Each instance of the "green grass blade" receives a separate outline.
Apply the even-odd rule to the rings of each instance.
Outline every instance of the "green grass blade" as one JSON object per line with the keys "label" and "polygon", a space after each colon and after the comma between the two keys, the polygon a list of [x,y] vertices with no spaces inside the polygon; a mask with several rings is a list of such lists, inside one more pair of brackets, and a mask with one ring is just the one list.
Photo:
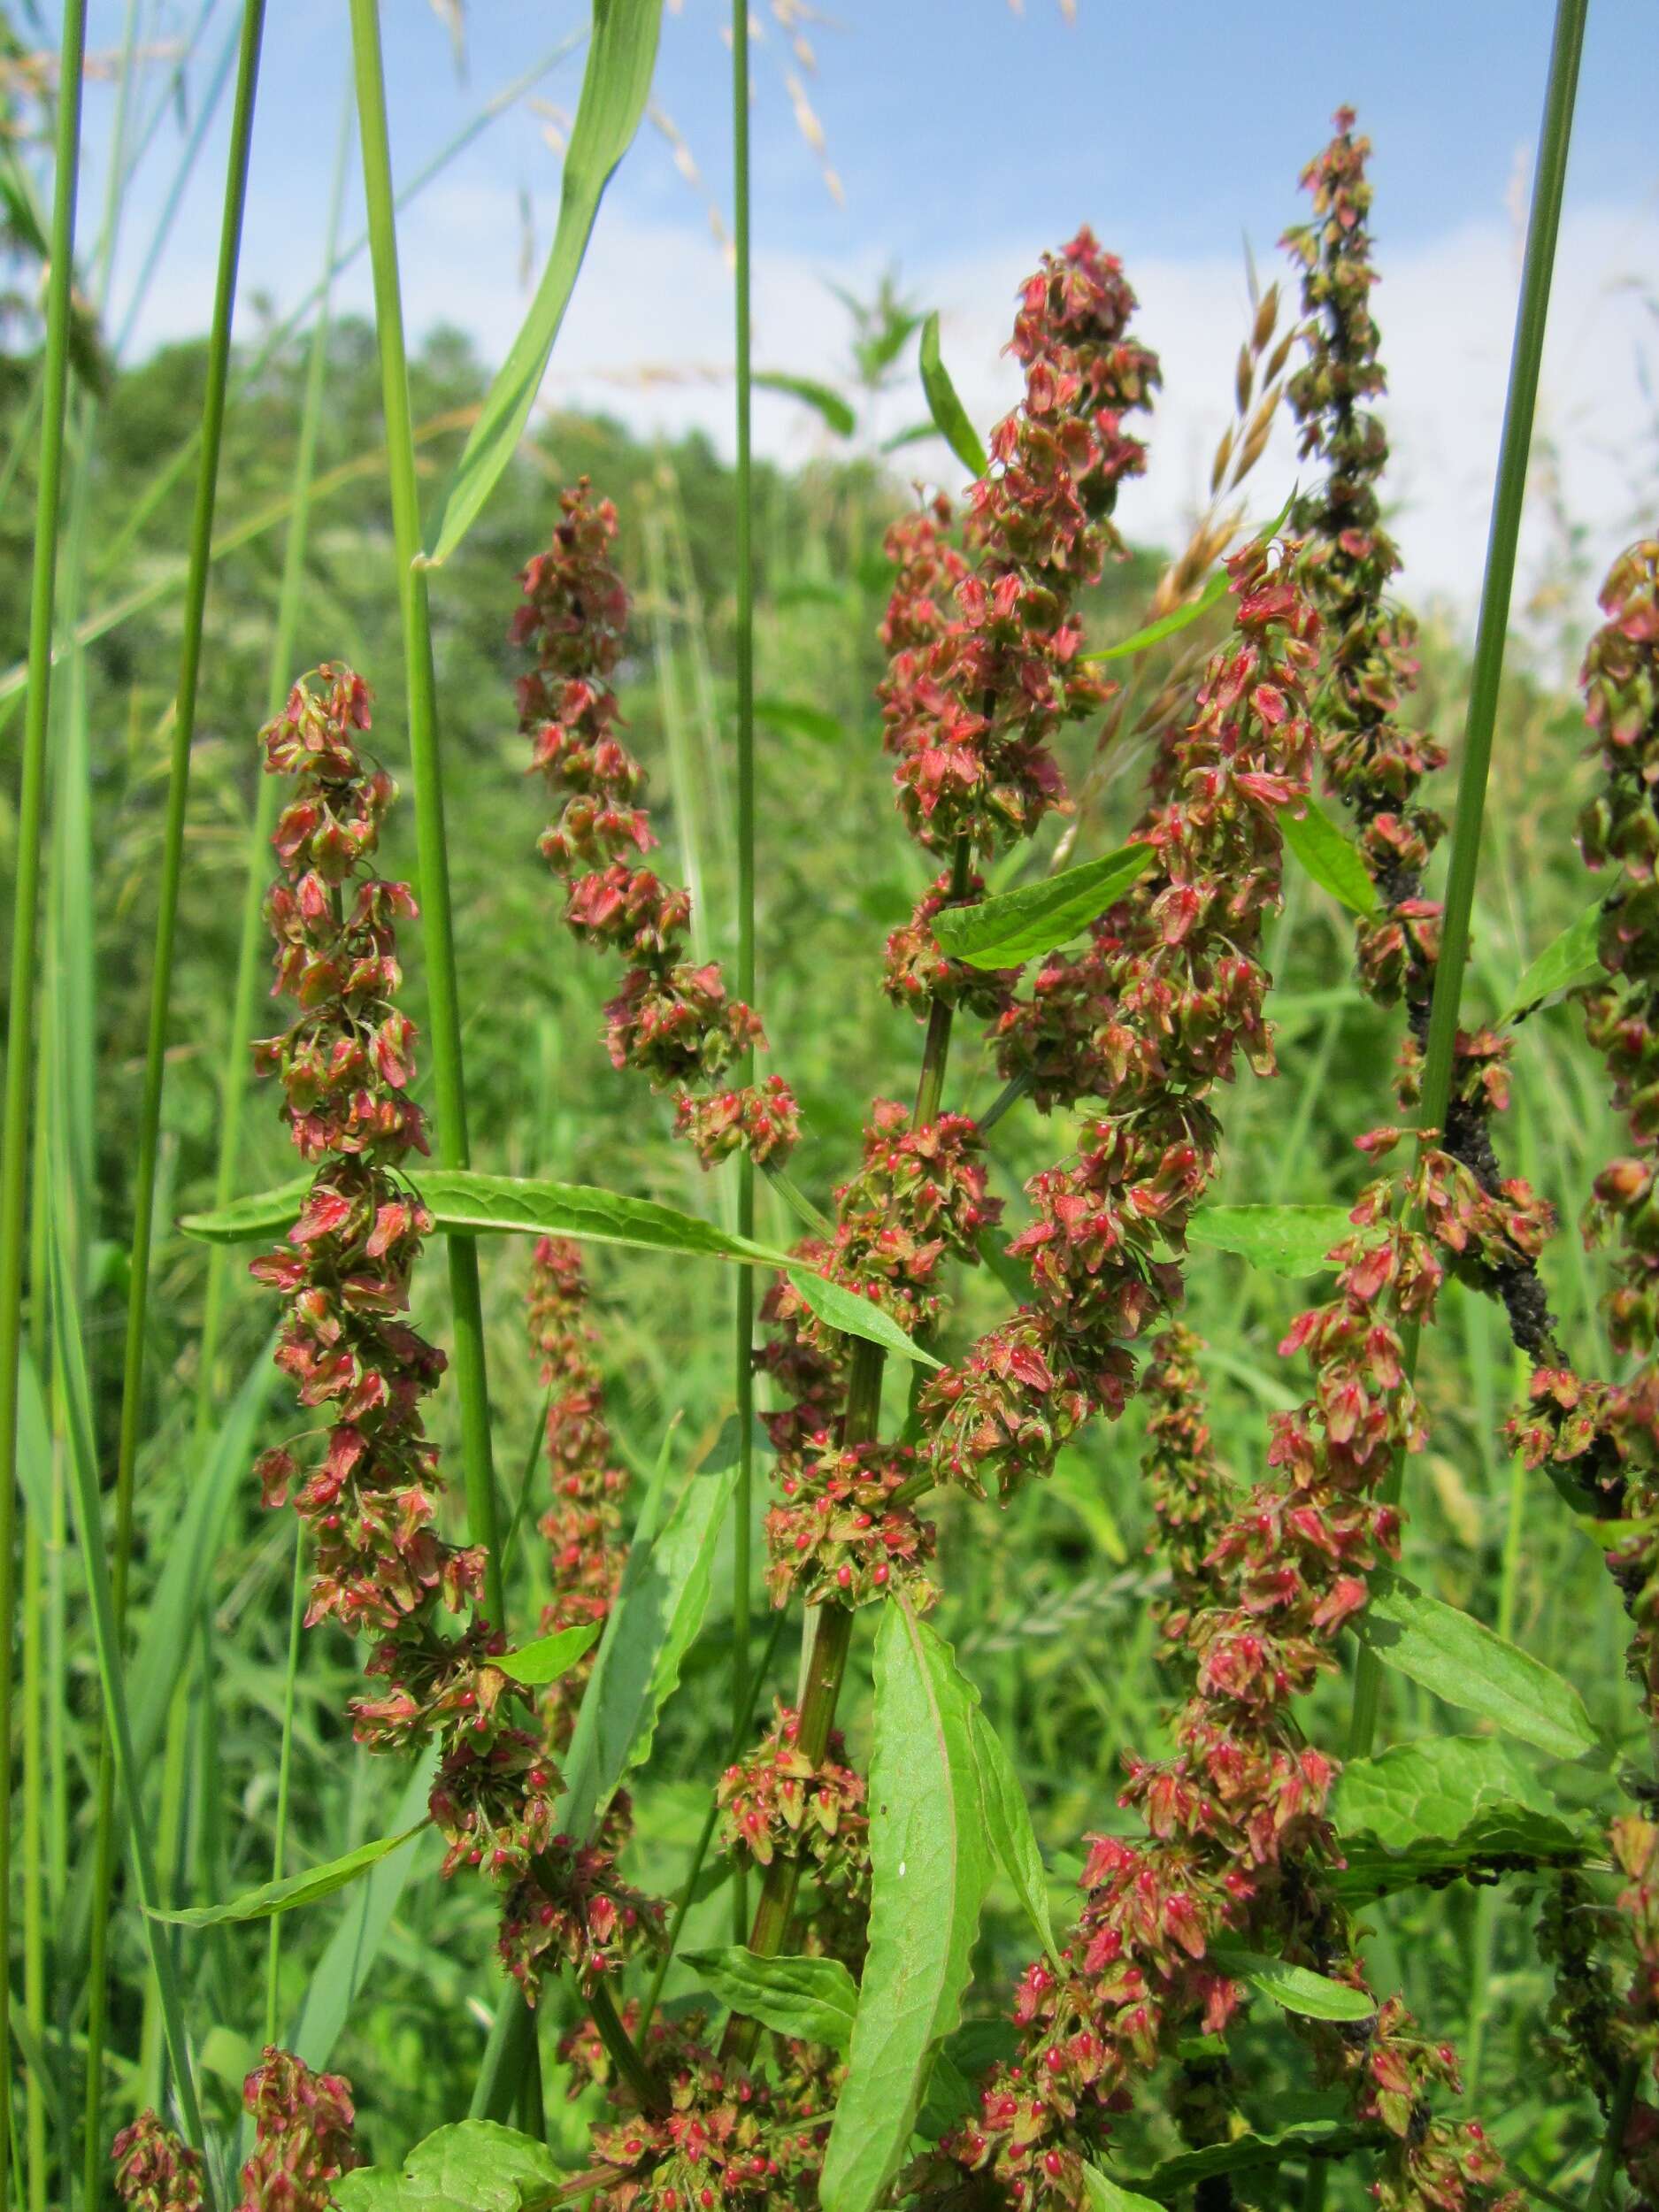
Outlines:
{"label": "green grass blade", "polygon": [[[404,341],[378,0],[351,0],[351,26],[365,188],[367,205],[406,679],[410,747],[414,776],[418,870],[427,973],[439,1156],[445,1167],[465,1169],[469,1156],[459,1005],[426,576],[415,559],[419,549],[419,499]],[[450,1233],[448,1244],[469,1539],[487,1548],[484,1610],[495,1624],[505,1620],[476,1244],[471,1235]]]}
{"label": "green grass blade", "polygon": [[[52,632],[71,331],[74,224],[78,185],[85,26],[85,0],[65,0],[63,12],[35,532],[31,581],[27,688],[19,791],[4,1133],[0,1142],[0,1716],[12,1726],[14,1621],[18,1428],[25,1221],[28,1184],[32,1059]],[[0,1956],[8,1965],[0,1980],[0,2054],[11,2048],[12,1779],[7,1760],[6,1814],[0,1839]],[[0,2100],[0,2200],[10,2195],[13,2168],[11,2099]]]}
{"label": "green grass blade", "polygon": [[[1443,1127],[1449,1095],[1497,707],[1586,18],[1588,0],[1558,0],[1517,310],[1471,677],[1435,982],[1424,1062],[1418,1126]],[[1380,1669],[1376,1655],[1364,1649],[1357,1661],[1348,1754],[1369,1756],[1375,1739]],[[1383,1490],[1384,1502],[1396,1502],[1403,1483],[1403,1461],[1397,1461]],[[1406,1339],[1408,1374],[1416,1371],[1417,1332]]]}
{"label": "green grass blade", "polygon": [[[560,211],[552,250],[530,311],[492,387],[454,473],[440,495],[427,535],[428,559],[434,565],[444,562],[462,541],[512,457],[539,389],[581,265],[604,189],[635,134],[649,92],[660,29],[662,0],[594,0],[593,30],[588,62],[562,175]],[[354,23],[361,10],[354,0]]]}
{"label": "green grass blade", "polygon": [[[296,1688],[305,1606],[305,1578],[303,1569],[303,1524],[296,1515],[278,1783],[272,1860],[273,1886],[282,1882],[287,1850]],[[272,1914],[267,1949],[265,2028],[265,2042],[274,2045],[278,2038],[282,1915]]]}

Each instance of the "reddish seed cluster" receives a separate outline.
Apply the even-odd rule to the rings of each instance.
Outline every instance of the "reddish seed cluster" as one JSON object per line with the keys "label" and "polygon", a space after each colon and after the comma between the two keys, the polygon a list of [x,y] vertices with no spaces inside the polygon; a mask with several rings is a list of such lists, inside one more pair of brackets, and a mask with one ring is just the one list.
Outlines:
{"label": "reddish seed cluster", "polygon": [[541,1975],[549,1964],[571,1968],[584,1990],[659,1944],[664,1915],[661,1902],[642,1894],[618,1877],[611,1839],[584,1844],[562,1832],[549,1839],[505,1898],[498,1947],[503,1962],[534,2003]]}
{"label": "reddish seed cluster", "polygon": [[416,1033],[393,1000],[400,980],[393,921],[415,910],[407,887],[367,874],[394,788],[387,776],[363,764],[357,740],[370,726],[369,688],[351,671],[327,666],[299,682],[262,737],[267,769],[294,780],[273,841],[284,871],[267,903],[277,946],[275,991],[298,1002],[293,1026],[255,1048],[260,1070],[280,1077],[295,1145],[317,1172],[288,1242],[251,1271],[288,1301],[277,1357],[305,1407],[323,1409],[327,1440],[307,1471],[287,1448],[264,1454],[257,1469],[267,1505],[290,1494],[314,1538],[315,1571],[308,1620],[335,1617],[349,1631],[378,1638],[367,1671],[387,1686],[353,1704],[358,1740],[397,1751],[439,1736],[443,1751],[431,1808],[450,1846],[449,1861],[507,1866],[539,1846],[549,1819],[553,1776],[540,1766],[537,1740],[517,1722],[523,1697],[492,1662],[502,1643],[477,1615],[458,1638],[440,1632],[439,1613],[471,1608],[482,1585],[482,1553],[445,1543],[434,1528],[442,1483],[419,1410],[445,1363],[407,1322],[411,1273],[432,1222],[399,1171],[411,1152],[426,1150],[420,1111],[409,1098]]}
{"label": "reddish seed cluster", "polygon": [[148,2108],[115,2137],[111,2150],[116,2195],[133,2212],[198,2212],[204,2202],[203,2162],[200,2154],[162,2123],[153,2108]]}
{"label": "reddish seed cluster", "polygon": [[[1371,1186],[1355,1210],[1356,1233],[1333,1255],[1340,1265],[1336,1297],[1300,1317],[1281,1350],[1307,1352],[1316,1367],[1314,1396],[1276,1423],[1269,1464],[1277,1471],[1242,1501],[1210,1546],[1186,1633],[1197,1669],[1195,1689],[1175,1724],[1176,1757],[1159,1766],[1133,1761],[1123,1802],[1141,1813],[1146,1839],[1095,1838],[1083,1878],[1087,1900],[1059,1973],[1045,1962],[1029,1969],[1016,2000],[1022,2055],[989,2078],[976,2116],[948,2139],[920,2177],[924,2205],[949,2202],[952,2167],[995,2177],[1014,2204],[1079,2208],[1088,2202],[1080,2162],[1137,2082],[1181,2037],[1225,2030],[1244,1992],[1210,1961],[1218,1938],[1279,1949],[1363,1987],[1347,1921],[1325,1879],[1333,1842],[1323,1812],[1335,1770],[1305,1740],[1290,1709],[1334,1662],[1337,1631],[1365,1603],[1368,1571],[1397,1549],[1397,1516],[1375,1495],[1398,1448],[1420,1441],[1420,1417],[1402,1363],[1401,1328],[1429,1317],[1442,1272],[1425,1238],[1404,1225],[1421,1191],[1386,1181]],[[1401,2208],[1492,2205],[1501,2168],[1479,2129],[1433,2118],[1430,2092],[1456,2085],[1453,2054],[1424,2039],[1401,2005],[1390,2001],[1359,2036],[1310,2026],[1322,2071],[1347,2084],[1357,2118],[1385,2130],[1389,2145],[1379,2200]]]}
{"label": "reddish seed cluster", "polygon": [[613,2177],[599,2182],[595,2198],[611,2212],[767,2212],[771,2207],[817,2204],[816,2183],[827,2124],[791,2130],[770,2085],[700,2051],[688,2054],[669,2084],[670,2108],[664,2116],[639,2114],[594,2131],[593,2150],[600,2164],[612,2169]]}
{"label": "reddish seed cluster", "polygon": [[1171,1656],[1179,1654],[1195,1608],[1204,1603],[1213,1586],[1206,1569],[1213,1546],[1230,1517],[1234,1500],[1233,1486],[1214,1457],[1198,1362],[1205,1347],[1191,1331],[1178,1322],[1153,1340],[1137,1394],[1149,1405],[1141,1474],[1158,1527],[1154,1547],[1170,1563],[1172,1599],[1161,1608],[1161,1625]]}
{"label": "reddish seed cluster", "polygon": [[867,1897],[869,1880],[865,1787],[863,1778],[845,1763],[845,1745],[838,1732],[833,1732],[825,1757],[815,1764],[799,1747],[799,1714],[778,1702],[774,1725],[747,1758],[726,1768],[717,1790],[726,1847],[757,1866],[767,1867],[779,1854],[810,1863],[820,1884]]}
{"label": "reddish seed cluster", "polygon": [[615,734],[618,711],[611,680],[622,654],[628,615],[627,595],[610,560],[617,518],[610,501],[592,501],[585,480],[560,495],[561,516],[548,551],[532,559],[522,574],[524,598],[511,625],[511,642],[534,649],[537,665],[518,684],[519,726],[533,740],[532,766],[543,773],[559,811],[541,841],[542,852],[566,887],[566,923],[579,940],[620,954],[628,964],[620,992],[607,1009],[607,1040],[614,1065],[634,1068],[678,1094],[678,1129],[691,1141],[705,1167],[744,1145],[760,1160],[786,1158],[797,1140],[798,1110],[780,1079],[733,1090],[719,1085],[724,1072],[764,1041],[757,1016],[727,994],[718,964],[696,964],[686,957],[690,896],[637,862],[655,843],[642,803],[645,773]]}
{"label": "reddish seed cluster", "polygon": [[267,2045],[259,2065],[245,2078],[243,2107],[255,2124],[255,2148],[241,2170],[242,2193],[238,2212],[328,2212],[334,2181],[362,2162],[351,2141],[355,2116],[349,2084],[340,2075],[315,2073],[292,2054]]}
{"label": "reddish seed cluster", "polygon": [[[1316,657],[1317,618],[1289,568],[1257,542],[1232,561],[1235,638],[1210,663],[1167,797],[1138,833],[1155,855],[1146,874],[1102,925],[1088,952],[1069,965],[1067,1045],[1081,1032],[1085,1042],[1064,1087],[1084,1081],[1110,1100],[1110,1115],[1087,1124],[1076,1162],[1040,1175],[1027,1187],[1036,1219],[1010,1248],[1032,1266],[1034,1300],[931,1385],[924,1402],[934,1477],[1007,1494],[1025,1478],[1047,1472],[1059,1447],[1095,1407],[1120,1408],[1133,1371],[1125,1345],[1164,1315],[1179,1286],[1177,1269],[1159,1253],[1182,1248],[1186,1223],[1214,1171],[1217,1128],[1203,1094],[1232,1075],[1240,1054],[1263,1072],[1273,1065],[1263,1007],[1268,979],[1256,956],[1263,921],[1280,897],[1279,807],[1306,792],[1313,743],[1304,688]],[[1027,1072],[1041,1061],[1057,1075],[1058,1039],[1043,1035],[1054,997],[1022,1006],[1002,1026],[1004,1073]]]}
{"label": "reddish seed cluster", "polygon": [[1372,195],[1365,173],[1371,142],[1354,132],[1354,111],[1344,107],[1335,117],[1337,136],[1302,174],[1316,219],[1286,234],[1284,242],[1302,268],[1308,362],[1290,380],[1287,396],[1302,426],[1301,452],[1323,461],[1328,472],[1324,486],[1297,502],[1292,526],[1305,535],[1302,572],[1325,623],[1328,672],[1321,719],[1326,767],[1333,788],[1357,816],[1363,852],[1381,898],[1380,910],[1356,926],[1359,970],[1364,988],[1383,1005],[1404,996],[1417,1023],[1425,1022],[1439,944],[1440,908],[1421,895],[1422,872],[1444,825],[1415,797],[1424,776],[1445,764],[1444,749],[1402,719],[1417,680],[1415,622],[1386,595],[1401,560],[1382,521],[1379,486],[1389,456],[1385,427],[1366,404],[1386,388],[1370,302],[1375,278],[1367,219]]}
{"label": "reddish seed cluster", "polygon": [[[592,1353],[596,1340],[585,1318],[589,1298],[579,1247],[567,1240],[543,1238],[534,1247],[526,1314],[532,1346],[540,1361],[540,1378],[550,1393],[544,1432],[552,1502],[539,1525],[548,1545],[553,1590],[540,1621],[543,1633],[605,1622],[626,1555],[620,1540],[621,1502],[629,1486],[627,1474],[617,1466],[604,1412],[603,1377]],[[595,1655],[591,1651],[546,1692],[541,1711],[549,1746],[556,1754],[565,1748]]]}
{"label": "reddish seed cluster", "polygon": [[918,1610],[929,1607],[938,1593],[921,1570],[934,1551],[934,1527],[918,1517],[902,1494],[915,1476],[914,1454],[909,1448],[876,1443],[837,1447],[821,1432],[806,1447],[780,1455],[775,1479],[781,1502],[769,1509],[764,1525],[769,1556],[768,1585],[775,1605],[781,1607],[794,1595],[808,1605],[828,1601],[856,1608],[902,1586]]}
{"label": "reddish seed cluster", "polygon": [[[1118,263],[1084,228],[1058,256],[1048,256],[1025,288],[1011,347],[1025,372],[1025,400],[992,434],[993,470],[972,488],[967,531],[972,565],[947,544],[948,503],[894,527],[887,549],[900,572],[882,635],[893,657],[880,691],[886,745],[895,757],[901,808],[912,833],[927,847],[952,851],[960,840],[986,853],[1030,835],[1046,813],[1064,802],[1064,783],[1049,745],[1063,723],[1101,702],[1106,688],[1077,657],[1081,635],[1071,604],[1118,542],[1109,519],[1122,480],[1144,467],[1144,447],[1123,430],[1123,415],[1148,404],[1159,376],[1155,357],[1125,334],[1135,303]],[[918,950],[925,953],[926,917],[918,910]]]}

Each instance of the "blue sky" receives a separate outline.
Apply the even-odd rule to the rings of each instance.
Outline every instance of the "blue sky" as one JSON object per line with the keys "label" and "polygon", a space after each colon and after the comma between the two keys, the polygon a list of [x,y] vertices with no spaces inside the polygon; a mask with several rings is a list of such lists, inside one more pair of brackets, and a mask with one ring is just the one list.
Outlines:
{"label": "blue sky", "polygon": [[[1431,588],[1466,606],[1478,563],[1513,308],[1517,199],[1537,131],[1553,10],[1542,0],[1440,0],[1440,5],[1080,0],[1070,22],[1055,1],[846,0],[794,11],[816,65],[809,73],[771,0],[757,0],[754,150],[757,354],[774,365],[822,374],[838,365],[847,327],[826,280],[867,285],[888,262],[943,316],[949,357],[969,404],[987,421],[1011,391],[1000,353],[1013,285],[1037,252],[1087,220],[1126,261],[1169,380],[1149,476],[1129,521],[1171,537],[1198,499],[1246,310],[1242,241],[1276,273],[1275,239],[1301,206],[1294,180],[1340,99],[1353,99],[1374,140],[1382,321],[1391,358],[1403,539]],[[729,415],[730,277],[708,230],[704,201],[729,202],[729,66],[722,0],[685,0],[665,16],[656,97],[697,163],[702,187],[687,184],[662,132],[648,125],[611,191],[554,365],[549,400],[597,401],[648,426],[701,423],[723,439]],[[1564,493],[1600,556],[1627,527],[1647,407],[1637,370],[1651,321],[1629,284],[1659,286],[1659,10],[1651,0],[1594,0],[1575,134],[1543,419],[1563,449]],[[403,231],[410,320],[460,322],[492,359],[504,349],[523,308],[520,265],[527,242],[544,255],[557,211],[558,165],[541,114],[524,105],[503,118],[411,210]],[[280,0],[270,11],[243,280],[288,304],[315,277],[348,47],[343,0]],[[488,95],[586,16],[575,0],[468,0],[468,79],[457,80],[448,33],[428,0],[384,0],[396,160],[406,174]],[[138,346],[202,326],[209,300],[223,140],[215,135],[138,328]],[[128,273],[177,159],[179,134],[168,126],[127,198]],[[808,451],[821,432],[786,403],[766,403],[757,423],[762,443],[787,456]],[[792,110],[790,75],[810,100],[844,196],[833,198]],[[88,225],[96,211],[111,96],[88,98]],[[568,116],[580,80],[576,55],[539,88]],[[122,0],[92,0],[93,44],[119,42]],[[232,27],[233,0],[219,0],[196,78]],[[342,287],[347,304],[367,304],[361,268]],[[201,0],[170,0],[176,24],[194,20]]]}

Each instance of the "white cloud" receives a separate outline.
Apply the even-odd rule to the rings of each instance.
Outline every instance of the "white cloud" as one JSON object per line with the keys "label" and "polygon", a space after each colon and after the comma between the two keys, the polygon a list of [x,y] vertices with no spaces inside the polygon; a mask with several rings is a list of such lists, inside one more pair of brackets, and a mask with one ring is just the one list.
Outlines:
{"label": "white cloud", "polygon": [[[1501,222],[1474,222],[1381,262],[1385,275],[1376,296],[1391,383],[1384,410],[1394,451],[1389,489],[1406,566],[1402,590],[1416,604],[1440,596],[1467,622],[1479,593],[1518,280],[1518,241]],[[1538,420],[1560,458],[1561,507],[1583,533],[1583,556],[1595,579],[1639,522],[1641,498],[1659,501],[1653,411],[1642,394],[1638,362],[1659,330],[1637,287],[1659,289],[1659,223],[1650,215],[1585,205],[1564,218]],[[603,406],[642,429],[703,427],[724,450],[731,445],[731,281],[719,255],[691,221],[649,226],[610,209],[603,214],[545,388],[549,403]],[[1129,273],[1142,301],[1139,328],[1162,355],[1165,384],[1151,427],[1151,470],[1125,494],[1121,519],[1134,537],[1176,542],[1201,503],[1215,443],[1230,414],[1233,365],[1248,312],[1240,259],[1130,259]],[[460,183],[434,187],[405,220],[403,252],[408,321],[416,334],[442,319],[471,332],[486,360],[501,357],[524,311],[518,212],[511,194]],[[1014,241],[971,258],[903,272],[908,288],[941,306],[946,357],[971,415],[987,426],[1017,396],[1015,367],[1002,357],[1018,284],[1041,242]],[[843,370],[849,325],[828,282],[871,287],[879,258],[810,266],[787,255],[760,253],[755,265],[756,359],[762,365],[832,380]],[[799,460],[826,442],[818,419],[795,403],[761,394],[755,403],[757,447],[783,460]],[[177,270],[140,342],[203,326],[209,288],[207,268]],[[1256,474],[1256,511],[1274,512],[1297,472],[1294,437],[1286,420]],[[1523,548],[1522,588],[1550,554],[1547,500],[1534,493]],[[940,445],[911,448],[900,465],[959,474]],[[881,429],[892,430],[921,412],[918,391],[890,399]],[[267,257],[254,236],[244,265],[250,273],[293,262],[276,238]],[[368,308],[367,273],[358,268],[343,288],[347,304]],[[551,201],[537,206],[540,252],[551,236]],[[1586,590],[1577,626],[1592,618]]]}

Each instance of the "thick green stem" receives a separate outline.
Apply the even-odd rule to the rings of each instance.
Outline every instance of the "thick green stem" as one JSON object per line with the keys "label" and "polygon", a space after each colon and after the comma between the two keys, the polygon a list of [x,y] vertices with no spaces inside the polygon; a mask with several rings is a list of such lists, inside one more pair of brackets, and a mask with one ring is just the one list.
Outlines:
{"label": "thick green stem", "polygon": [[[418,866],[426,963],[439,1159],[445,1167],[465,1168],[470,1163],[457,984],[426,574],[418,560],[421,549],[418,486],[403,318],[378,0],[351,0],[350,14],[404,652],[410,749],[414,777]],[[455,1343],[454,1361],[460,1418],[469,1538],[486,1550],[485,1613],[496,1627],[504,1624],[477,1247],[472,1236],[450,1233],[448,1239]]]}
{"label": "thick green stem", "polygon": [[[754,637],[752,520],[749,0],[733,0],[733,123],[734,173],[736,459],[736,666],[737,995],[751,1006],[755,996],[755,782],[753,704]],[[737,1478],[733,1495],[733,1717],[747,1711],[749,1701],[751,1618],[754,1394],[753,1342],[755,1294],[752,1270],[734,1270],[736,1412],[739,1432]],[[737,1165],[737,1226],[740,1235],[753,1239],[755,1225],[755,1168],[748,1148],[740,1150]],[[748,1886],[741,1869],[733,1884],[734,1938],[741,1942],[748,1916]],[[753,1084],[755,1056],[752,1047],[745,1048],[737,1073],[741,1085]]]}
{"label": "thick green stem", "polygon": [[[133,1238],[131,1248],[111,1571],[114,1630],[118,1641],[124,1639],[137,1451],[142,1427],[148,1300],[160,1145],[162,1098],[191,761],[220,450],[228,383],[231,336],[265,10],[264,0],[245,0],[221,227],[213,316],[208,347],[200,465],[193,512],[160,864],[157,918],[150,987],[144,1077],[136,1130]],[[92,1955],[101,1963],[116,1868],[115,1764],[107,1752],[101,1761],[95,1848]],[[88,2205],[96,2204],[91,2158],[102,2158],[102,2045],[88,2035],[87,2085]]]}
{"label": "thick green stem", "polygon": [[[31,584],[27,681],[19,795],[3,1139],[0,1142],[0,1712],[10,1740],[12,1713],[18,1425],[25,1225],[28,1186],[31,1071],[53,614],[66,403],[85,32],[85,0],[64,0],[35,526]],[[11,2076],[12,1771],[7,1757],[5,1818],[0,1824],[0,2046]],[[12,2197],[12,2100],[0,2096],[0,2202]]]}
{"label": "thick green stem", "polygon": [[[1443,1130],[1448,1107],[1494,728],[1585,23],[1588,0],[1558,0],[1517,310],[1471,677],[1438,959],[1422,1078],[1418,1127],[1425,1132]],[[1349,1756],[1368,1756],[1374,1743],[1380,1669],[1374,1654],[1362,1648],[1356,1663]],[[1415,1376],[1421,1331],[1415,1324],[1402,1333],[1408,1386]],[[1383,1487],[1383,1502],[1397,1503],[1403,1486],[1404,1455],[1400,1454]]]}

